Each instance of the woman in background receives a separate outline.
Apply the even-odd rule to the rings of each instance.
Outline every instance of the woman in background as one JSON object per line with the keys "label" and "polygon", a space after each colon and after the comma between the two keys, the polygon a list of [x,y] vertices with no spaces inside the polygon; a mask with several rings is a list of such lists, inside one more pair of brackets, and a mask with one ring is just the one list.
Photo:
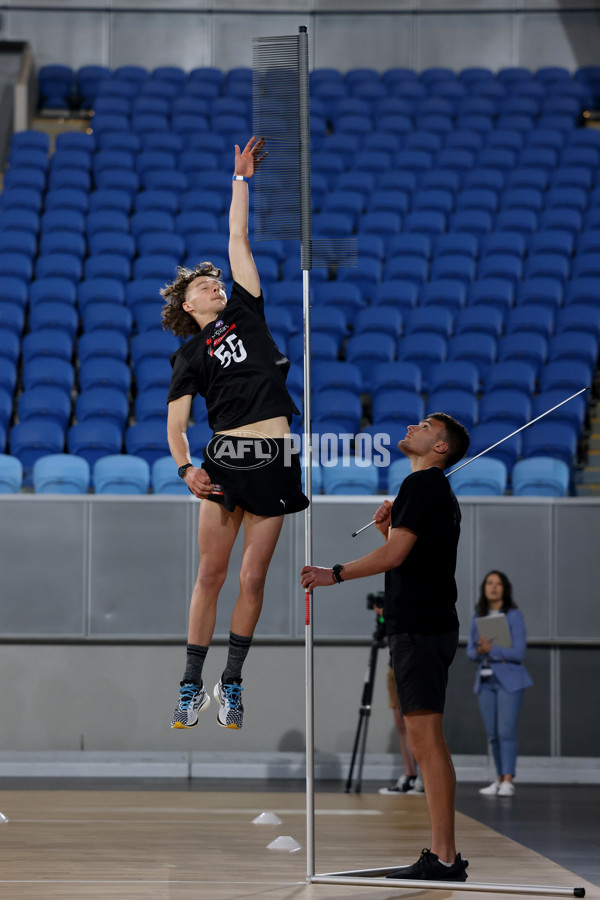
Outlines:
{"label": "woman in background", "polygon": [[[523,616],[512,598],[512,586],[504,573],[494,570],[486,575],[481,586],[480,595],[471,623],[467,652],[468,656],[478,664],[474,690],[477,695],[484,724],[491,746],[498,779],[480,790],[483,795],[512,796],[515,792],[514,781],[517,753],[517,725],[525,688],[533,683],[523,664],[526,647],[526,631]],[[511,639],[511,647],[494,646],[493,642],[480,636],[477,624],[477,617],[496,616],[505,613]]]}

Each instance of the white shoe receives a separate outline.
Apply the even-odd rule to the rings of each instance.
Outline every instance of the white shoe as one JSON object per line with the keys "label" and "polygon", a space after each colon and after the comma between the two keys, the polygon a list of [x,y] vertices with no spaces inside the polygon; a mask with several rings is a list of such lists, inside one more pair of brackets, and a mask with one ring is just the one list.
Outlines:
{"label": "white shoe", "polygon": [[182,729],[195,727],[198,721],[198,717],[200,713],[207,709],[210,704],[210,698],[204,686],[199,688],[195,683],[182,683],[179,689],[179,701],[172,717],[171,728]]}
{"label": "white shoe", "polygon": [[421,775],[417,775],[414,784],[411,789],[407,791],[407,794],[412,795],[424,795],[424,784]]}
{"label": "white shoe", "polygon": [[499,794],[500,784],[497,780],[486,787],[479,789],[479,793],[483,795],[494,796]]}
{"label": "white shoe", "polygon": [[378,793],[384,795],[399,795],[410,792],[410,790],[413,786],[415,780],[415,776],[401,776],[395,784],[378,789]]}
{"label": "white shoe", "polygon": [[513,783],[508,781],[503,781],[499,786],[497,793],[498,796],[505,797],[512,797],[515,793],[515,787]]}

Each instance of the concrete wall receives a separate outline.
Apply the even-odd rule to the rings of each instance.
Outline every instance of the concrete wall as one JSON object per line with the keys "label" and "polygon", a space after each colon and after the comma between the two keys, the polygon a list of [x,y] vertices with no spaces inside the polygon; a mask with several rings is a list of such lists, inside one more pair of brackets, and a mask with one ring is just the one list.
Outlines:
{"label": "concrete wall", "polygon": [[472,64],[496,68],[521,64],[533,68],[548,65],[577,66],[596,63],[600,16],[595,0],[446,0],[379,0],[365,5],[364,0],[256,0],[252,3],[240,0],[115,0],[108,6],[99,0],[63,0],[58,8],[44,0],[33,7],[28,0],[9,0],[0,13],[0,38],[30,40],[39,65],[61,62],[77,67],[93,63],[109,65],[138,64],[151,68],[160,65],[180,65],[187,69],[212,64],[224,69],[251,64],[251,37],[296,33],[300,24],[309,27],[311,66],[334,66],[342,70],[362,65],[384,69],[395,66],[410,66],[418,69],[440,65],[458,69]]}

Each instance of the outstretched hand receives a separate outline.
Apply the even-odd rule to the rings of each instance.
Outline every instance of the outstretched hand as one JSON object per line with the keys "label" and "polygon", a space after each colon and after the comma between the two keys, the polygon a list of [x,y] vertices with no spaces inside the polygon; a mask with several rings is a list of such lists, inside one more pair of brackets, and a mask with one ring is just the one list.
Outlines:
{"label": "outstretched hand", "polygon": [[254,174],[261,163],[268,155],[267,151],[263,152],[265,145],[265,140],[261,137],[257,138],[253,136],[242,151],[236,143],[235,148],[235,156],[234,175],[242,175],[249,179]]}

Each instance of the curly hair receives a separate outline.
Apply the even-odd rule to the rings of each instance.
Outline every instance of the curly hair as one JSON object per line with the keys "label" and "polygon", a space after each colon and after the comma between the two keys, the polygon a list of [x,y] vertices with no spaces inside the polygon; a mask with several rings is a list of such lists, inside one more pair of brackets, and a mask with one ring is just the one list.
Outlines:
{"label": "curly hair", "polygon": [[191,282],[202,275],[216,279],[224,289],[224,283],[221,277],[222,270],[216,267],[208,260],[197,265],[192,269],[180,266],[177,270],[177,276],[174,281],[161,289],[160,293],[165,302],[161,312],[163,329],[169,329],[177,336],[187,337],[199,333],[201,329],[191,314],[183,309],[187,289]]}

